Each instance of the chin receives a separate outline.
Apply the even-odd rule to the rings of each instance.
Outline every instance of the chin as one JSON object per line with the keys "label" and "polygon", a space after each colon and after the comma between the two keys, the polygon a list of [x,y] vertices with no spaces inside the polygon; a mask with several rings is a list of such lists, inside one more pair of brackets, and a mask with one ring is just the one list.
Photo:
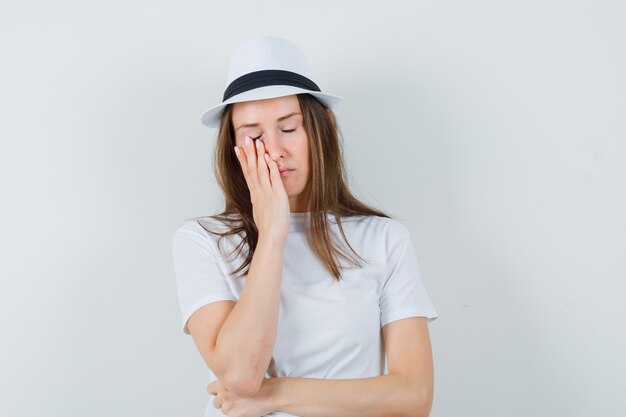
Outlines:
{"label": "chin", "polygon": [[285,189],[289,197],[294,197],[299,195],[303,193],[304,191],[304,187],[300,187],[296,189],[287,185],[283,185],[285,186]]}

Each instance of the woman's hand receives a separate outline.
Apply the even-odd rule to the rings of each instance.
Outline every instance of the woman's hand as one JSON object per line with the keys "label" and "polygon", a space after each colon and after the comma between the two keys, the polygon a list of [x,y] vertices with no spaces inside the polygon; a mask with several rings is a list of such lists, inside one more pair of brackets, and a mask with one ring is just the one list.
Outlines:
{"label": "woman's hand", "polygon": [[207,386],[208,393],[215,396],[213,403],[214,407],[220,409],[225,416],[232,417],[261,417],[273,412],[270,394],[272,389],[269,389],[270,379],[264,379],[262,384],[256,395],[252,397],[241,397],[229,391],[216,379]]}
{"label": "woman's hand", "polygon": [[265,153],[264,144],[261,140],[256,140],[256,147],[250,137],[246,136],[245,140],[244,153],[235,145],[235,150],[250,192],[253,211],[253,217],[260,236],[270,234],[286,240],[288,234],[290,218],[290,209],[288,196],[283,184],[277,164]]}

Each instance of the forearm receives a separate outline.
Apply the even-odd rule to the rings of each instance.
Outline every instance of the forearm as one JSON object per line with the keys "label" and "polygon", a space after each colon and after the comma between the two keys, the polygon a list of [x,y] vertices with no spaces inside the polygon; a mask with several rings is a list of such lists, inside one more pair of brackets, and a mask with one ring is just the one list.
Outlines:
{"label": "forearm", "polygon": [[260,237],[247,274],[245,285],[238,301],[221,328],[216,343],[216,351],[227,369],[228,380],[240,386],[246,386],[245,391],[252,395],[262,382],[272,357],[276,337],[280,300],[283,246],[279,240]]}
{"label": "forearm", "polygon": [[273,411],[280,411],[304,417],[395,417],[416,416],[427,417],[430,410],[420,399],[418,386],[408,381],[401,375],[383,375],[375,377],[355,379],[332,379],[298,378],[283,377],[271,378],[268,390],[269,399]]}

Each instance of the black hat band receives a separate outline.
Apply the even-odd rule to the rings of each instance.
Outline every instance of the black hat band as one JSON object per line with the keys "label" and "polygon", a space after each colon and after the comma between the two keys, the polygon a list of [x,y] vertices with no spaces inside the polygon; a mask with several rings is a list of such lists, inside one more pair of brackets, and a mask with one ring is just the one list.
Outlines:
{"label": "black hat band", "polygon": [[319,87],[310,79],[297,73],[284,70],[260,70],[243,75],[232,81],[226,89],[222,101],[225,101],[231,97],[249,90],[255,89],[261,87],[273,85],[288,85],[314,91],[321,91]]}

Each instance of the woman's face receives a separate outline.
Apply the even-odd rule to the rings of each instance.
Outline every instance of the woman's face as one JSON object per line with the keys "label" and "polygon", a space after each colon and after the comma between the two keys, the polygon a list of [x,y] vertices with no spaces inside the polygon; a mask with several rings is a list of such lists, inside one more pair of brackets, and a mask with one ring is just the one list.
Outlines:
{"label": "woman's face", "polygon": [[303,194],[308,180],[309,172],[308,160],[309,156],[308,137],[303,126],[303,119],[297,95],[234,103],[232,113],[232,121],[235,132],[235,141],[237,146],[243,150],[245,146],[245,137],[249,136],[253,139],[258,138],[264,145],[264,150],[278,166],[293,169],[287,176],[280,176],[289,198],[291,212],[307,210],[308,196]]}

